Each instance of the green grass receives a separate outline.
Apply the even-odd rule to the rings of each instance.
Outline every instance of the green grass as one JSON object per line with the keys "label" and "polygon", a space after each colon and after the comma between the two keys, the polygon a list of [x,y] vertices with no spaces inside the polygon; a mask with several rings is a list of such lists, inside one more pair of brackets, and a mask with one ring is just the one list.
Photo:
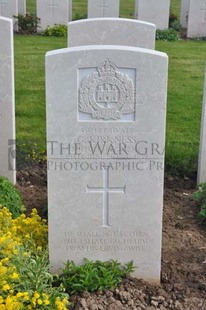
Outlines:
{"label": "green grass", "polygon": [[31,12],[36,12],[36,0],[27,0],[26,3],[27,8],[27,12],[33,13]]}
{"label": "green grass", "polygon": [[16,108],[16,116],[17,140],[36,141],[40,146],[45,148],[46,139],[45,132],[46,132],[45,117],[45,53],[50,50],[66,47],[66,38],[61,38],[37,36],[27,36],[15,35],[15,70]]}
{"label": "green grass", "polygon": [[205,59],[206,41],[190,41],[166,42],[158,41],[156,44],[156,49],[167,53],[169,57],[169,70],[168,93],[167,127],[167,136],[166,163],[167,171],[189,174],[196,170],[198,154],[199,140],[200,130],[201,110],[203,94],[203,80]]}
{"label": "green grass", "polygon": [[174,14],[179,18],[180,14],[180,6],[181,0],[170,0],[170,12]]}
{"label": "green grass", "polygon": [[[200,127],[202,96],[203,98],[203,82],[206,41],[188,41],[170,42],[156,41],[156,49],[167,53],[169,57],[168,107],[167,114],[167,136],[166,159],[166,168],[168,173],[184,174],[188,175],[196,170],[198,154]],[[35,140],[41,149],[45,147],[46,142],[45,99],[45,71],[44,67],[45,55],[47,51],[66,47],[66,38],[60,38],[37,36],[25,36],[15,35],[15,63],[16,85],[16,112],[17,140]],[[73,0],[74,14],[78,11],[81,16],[86,8],[86,0]],[[121,9],[123,4],[127,13],[125,17],[129,17],[131,4],[135,0],[130,0],[127,2],[121,0]],[[179,9],[179,1],[172,0],[172,11],[176,14]],[[29,7],[35,6],[35,0],[28,0]]]}

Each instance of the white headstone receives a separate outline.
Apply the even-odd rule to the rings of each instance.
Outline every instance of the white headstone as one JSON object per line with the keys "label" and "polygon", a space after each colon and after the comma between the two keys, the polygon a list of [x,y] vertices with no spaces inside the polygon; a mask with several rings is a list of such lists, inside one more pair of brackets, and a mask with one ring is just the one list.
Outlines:
{"label": "white headstone", "polygon": [[69,0],[69,21],[72,21],[72,0]]}
{"label": "white headstone", "polygon": [[180,19],[180,23],[183,28],[187,28],[188,22],[189,6],[189,4],[190,0],[181,0],[181,4]]}
{"label": "white headstone", "polygon": [[187,37],[191,38],[200,37],[205,37],[206,35],[206,0],[190,0],[189,10],[188,21]]}
{"label": "white headstone", "polygon": [[88,0],[88,18],[105,17],[119,17],[119,0]]}
{"label": "white headstone", "polygon": [[205,70],[205,74],[204,93],[202,111],[201,133],[200,140],[199,162],[198,167],[198,171],[197,182],[199,183],[206,182],[206,68]]}
{"label": "white headstone", "polygon": [[0,17],[0,36],[1,40],[0,49],[0,175],[7,177],[14,185],[16,181],[15,160],[14,152],[15,150],[15,117],[14,94],[14,65],[13,42],[13,23],[12,19]]}
{"label": "white headstone", "polygon": [[166,54],[147,49],[119,46],[98,45],[69,48],[47,53],[46,60],[47,117],[48,161],[48,196],[49,218],[49,242],[51,270],[57,273],[67,260],[74,260],[78,265],[82,263],[84,258],[105,261],[112,259],[125,263],[133,260],[137,268],[134,275],[154,283],[159,283],[160,275],[162,221],[165,129],[168,60]]}
{"label": "white headstone", "polygon": [[137,19],[140,20],[150,22],[155,24],[158,30],[159,29],[167,29],[169,25],[169,20],[170,4],[170,0],[138,0],[137,5]]}
{"label": "white headstone", "polygon": [[16,16],[18,15],[18,0],[0,0],[0,16],[8,17],[9,18],[13,18],[13,15]]}
{"label": "white headstone", "polygon": [[135,15],[134,15],[137,20],[138,17],[138,0],[135,0]]}
{"label": "white headstone", "polygon": [[53,26],[56,24],[63,24],[67,25],[68,22],[70,17],[70,13],[69,10],[71,5],[70,0],[37,0],[37,16],[41,19],[40,22],[41,30],[45,29],[49,26]]}
{"label": "white headstone", "polygon": [[139,21],[135,20],[118,18],[91,18],[93,19],[88,19],[71,22],[68,25],[68,46],[71,47],[85,45],[118,45],[133,46],[151,49],[155,49],[155,36],[156,28],[154,24]]}
{"label": "white headstone", "polygon": [[26,13],[26,0],[18,0],[18,13],[22,15],[25,15]]}

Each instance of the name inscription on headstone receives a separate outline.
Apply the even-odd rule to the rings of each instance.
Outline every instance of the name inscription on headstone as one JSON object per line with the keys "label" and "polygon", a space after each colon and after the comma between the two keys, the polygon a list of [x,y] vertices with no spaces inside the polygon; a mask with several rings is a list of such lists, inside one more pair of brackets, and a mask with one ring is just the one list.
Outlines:
{"label": "name inscription on headstone", "polygon": [[[154,142],[149,142],[145,140],[140,140],[139,137],[134,134],[130,135],[110,135],[80,134],[74,141],[65,143],[66,142],[54,141],[48,141],[48,145],[50,152],[48,155],[48,170],[76,170],[80,169],[85,170],[93,170],[109,168],[115,170],[121,169],[126,170],[131,170],[133,169],[142,170],[154,167],[155,168],[161,168],[162,160],[164,156],[164,147]],[[62,162],[58,162],[60,158]],[[94,167],[98,164],[98,168]]]}

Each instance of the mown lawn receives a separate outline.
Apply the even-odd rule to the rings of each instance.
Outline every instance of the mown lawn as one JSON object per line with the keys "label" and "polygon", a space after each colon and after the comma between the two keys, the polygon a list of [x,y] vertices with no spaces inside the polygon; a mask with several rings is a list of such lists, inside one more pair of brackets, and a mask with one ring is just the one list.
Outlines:
{"label": "mown lawn", "polygon": [[167,170],[175,173],[176,171],[186,173],[194,171],[196,167],[198,155],[200,129],[201,111],[203,95],[204,66],[206,59],[206,41],[190,41],[168,42],[157,41],[156,46],[157,50],[166,52],[169,57],[169,69],[168,92],[167,126],[167,134],[166,163]]}
{"label": "mown lawn", "polygon": [[[157,41],[156,45],[156,49],[167,53],[169,57],[168,105],[167,116],[167,136],[166,159],[166,168],[168,173],[179,173],[188,175],[196,169],[198,154],[201,112],[201,108],[203,93],[203,86],[204,64],[206,60],[206,41],[187,41],[169,42]],[[66,38],[61,38],[37,36],[27,36],[15,35],[15,63],[16,85],[16,110],[17,140],[35,141],[41,149],[45,149],[46,142],[45,97],[45,79],[44,58],[47,51],[66,47]],[[82,2],[86,5],[86,0],[73,0],[73,7],[80,15],[84,14]],[[172,0],[172,11],[177,12],[179,9],[179,1]],[[127,17],[132,3],[134,4],[134,0],[122,1],[120,5],[127,3],[128,8]],[[35,0],[28,0],[29,7],[35,8]]]}

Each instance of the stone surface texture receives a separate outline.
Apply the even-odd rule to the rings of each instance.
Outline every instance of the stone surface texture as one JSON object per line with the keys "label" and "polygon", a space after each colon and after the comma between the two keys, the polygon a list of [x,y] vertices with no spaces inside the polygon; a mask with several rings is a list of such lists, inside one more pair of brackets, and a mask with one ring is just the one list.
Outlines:
{"label": "stone surface texture", "polygon": [[150,22],[155,24],[158,30],[159,29],[167,29],[169,24],[169,22],[170,0],[150,0],[144,1],[146,0],[138,0],[137,5],[137,19],[140,20]]}
{"label": "stone surface texture", "polygon": [[1,16],[13,19],[14,26],[14,30],[17,30],[17,24],[16,20],[14,20],[13,16],[17,16],[18,14],[18,0],[0,0],[0,16]]}
{"label": "stone surface texture", "polygon": [[26,13],[26,0],[18,0],[18,13],[22,15],[25,15]]}
{"label": "stone surface texture", "polygon": [[13,23],[12,19],[0,17],[0,36],[1,40],[0,49],[0,146],[0,175],[8,178],[14,185],[16,181],[15,160],[14,154],[15,148],[15,117],[14,94],[14,66],[13,33]]}
{"label": "stone surface texture", "polygon": [[41,28],[39,31],[41,31],[45,29],[49,26],[53,26],[56,24],[62,24],[67,25],[71,17],[71,15],[70,11],[71,5],[70,0],[37,0],[37,15],[41,20],[40,24]]}
{"label": "stone surface texture", "polygon": [[192,38],[205,37],[206,35],[206,0],[190,0],[189,8],[188,23],[187,36],[188,38]]}
{"label": "stone surface texture", "polygon": [[11,18],[14,16],[12,15],[17,15],[18,13],[18,0],[1,0],[0,3],[0,16],[9,17],[7,18]]}
{"label": "stone surface texture", "polygon": [[135,18],[138,19],[138,0],[136,0],[135,3]]}
{"label": "stone surface texture", "polygon": [[106,46],[101,45],[69,48],[46,53],[46,74],[48,165],[49,244],[51,268],[52,272],[59,272],[69,258],[79,264],[82,263],[84,258],[103,261],[113,259],[125,263],[133,260],[136,267],[134,275],[153,283],[160,283],[163,188],[166,105],[168,61],[166,54],[146,49],[120,46]]}
{"label": "stone surface texture", "polygon": [[73,9],[72,0],[69,0],[69,21],[72,21],[72,17]]}
{"label": "stone surface texture", "polygon": [[119,17],[119,0],[88,0],[88,18],[107,17]]}
{"label": "stone surface texture", "polygon": [[204,93],[202,109],[202,113],[201,130],[200,142],[199,159],[198,172],[197,183],[199,183],[206,182],[206,68],[205,70],[205,76],[204,89]]}
{"label": "stone surface texture", "polygon": [[181,4],[180,17],[180,23],[183,28],[187,28],[188,24],[188,18],[189,10],[189,6],[190,0],[181,0]]}
{"label": "stone surface texture", "polygon": [[95,18],[91,19],[88,19],[70,22],[68,26],[68,46],[71,47],[85,45],[120,45],[140,47],[144,48],[153,49],[155,48],[155,38],[156,28],[154,24],[143,22],[136,20],[117,18]]}

